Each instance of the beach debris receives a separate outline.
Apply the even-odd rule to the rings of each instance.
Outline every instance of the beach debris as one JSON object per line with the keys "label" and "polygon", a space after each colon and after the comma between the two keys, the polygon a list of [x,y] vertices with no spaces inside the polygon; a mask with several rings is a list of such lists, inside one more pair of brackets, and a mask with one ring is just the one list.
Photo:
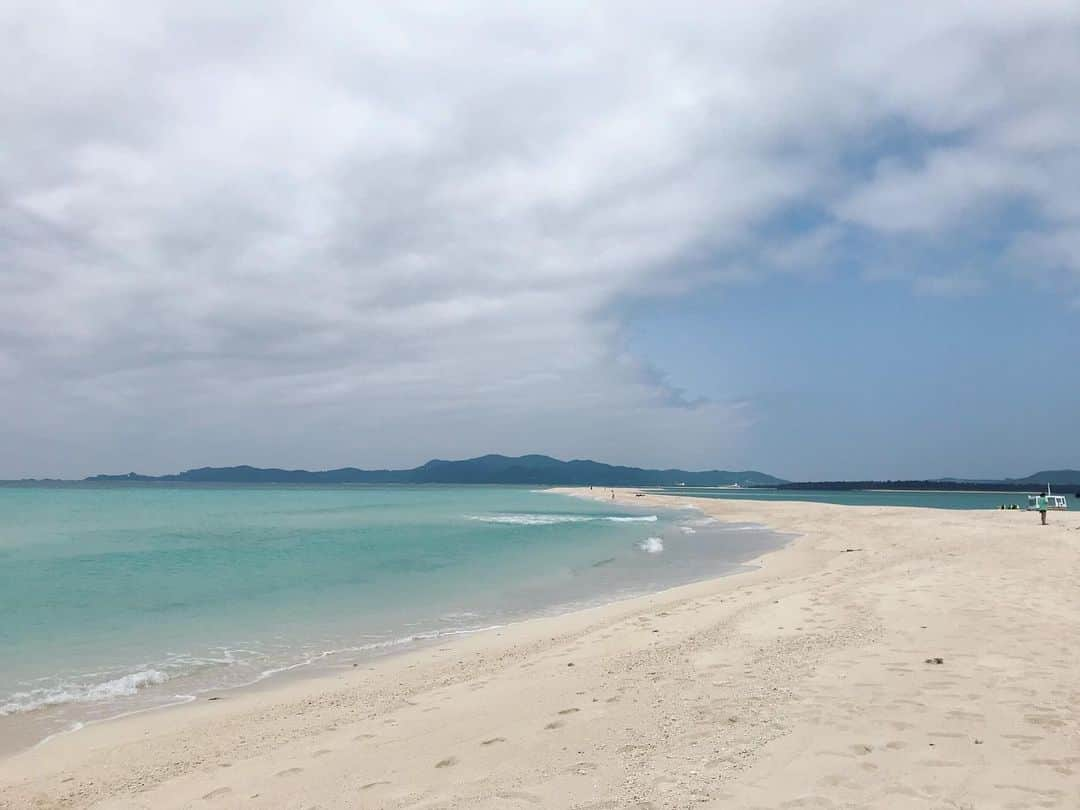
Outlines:
{"label": "beach debris", "polygon": [[845,548],[842,553],[847,553],[860,551],[863,549],[861,548]]}
{"label": "beach debris", "polygon": [[940,665],[944,663],[944,659],[941,657],[933,657],[925,659],[925,663],[930,664]]}
{"label": "beach debris", "polygon": [[973,739],[974,744],[979,745],[983,744],[984,740],[977,738]]}

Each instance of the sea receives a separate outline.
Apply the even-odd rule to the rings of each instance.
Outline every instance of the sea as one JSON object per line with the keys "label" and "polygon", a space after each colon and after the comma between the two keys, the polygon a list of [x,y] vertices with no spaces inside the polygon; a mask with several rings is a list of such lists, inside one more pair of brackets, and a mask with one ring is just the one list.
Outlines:
{"label": "sea", "polygon": [[534,616],[552,614],[743,570],[749,561],[789,539],[758,525],[720,523],[691,509],[640,509],[524,488],[469,486],[248,486],[80,485],[0,488],[0,754],[107,718],[189,701],[284,675],[324,672],[451,637],[480,632]]}

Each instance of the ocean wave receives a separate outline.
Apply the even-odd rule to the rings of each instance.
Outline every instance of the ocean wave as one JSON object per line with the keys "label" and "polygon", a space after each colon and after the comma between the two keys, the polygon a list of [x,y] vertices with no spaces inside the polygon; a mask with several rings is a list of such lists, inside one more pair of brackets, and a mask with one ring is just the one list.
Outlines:
{"label": "ocean wave", "polygon": [[0,705],[0,716],[30,712],[47,707],[75,703],[99,702],[117,698],[134,696],[138,691],[147,687],[165,683],[170,678],[167,674],[155,669],[148,669],[131,673],[99,683],[65,684],[51,688],[39,688],[13,693],[6,702]]}
{"label": "ocean wave", "polygon": [[487,523],[511,525],[551,525],[599,521],[626,522],[657,522],[658,515],[634,516],[579,515],[553,514],[538,514],[506,514],[484,515],[467,515],[466,519]]}
{"label": "ocean wave", "polygon": [[574,515],[544,514],[503,514],[501,515],[467,515],[467,519],[488,523],[518,525],[548,525],[583,522],[594,520],[592,516]]}
{"label": "ocean wave", "polygon": [[642,551],[653,554],[660,553],[664,550],[664,544],[662,538],[658,537],[650,537],[638,543],[638,548]]}

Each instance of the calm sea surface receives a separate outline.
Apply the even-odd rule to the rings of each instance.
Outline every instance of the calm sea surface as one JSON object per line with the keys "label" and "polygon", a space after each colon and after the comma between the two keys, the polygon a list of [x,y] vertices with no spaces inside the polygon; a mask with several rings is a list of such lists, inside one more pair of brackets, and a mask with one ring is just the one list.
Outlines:
{"label": "calm sea surface", "polygon": [[526,489],[498,487],[74,487],[0,488],[0,738],[42,737],[101,717],[191,699],[204,691],[248,684],[282,671],[334,667],[445,636],[472,632],[525,617],[654,590],[737,570],[745,562],[786,539],[757,526],[719,524],[693,512],[641,511]]}
{"label": "calm sea surface", "polygon": [[[1021,509],[1027,506],[1027,493],[1007,492],[908,492],[875,490],[853,491],[741,489],[723,489],[704,487],[665,487],[644,490],[650,492],[691,497],[746,500],[818,502],[845,505],[916,507],[951,509],[998,509],[1002,505],[1017,504]],[[1058,492],[1067,496],[1070,508],[1074,508],[1074,492]]]}

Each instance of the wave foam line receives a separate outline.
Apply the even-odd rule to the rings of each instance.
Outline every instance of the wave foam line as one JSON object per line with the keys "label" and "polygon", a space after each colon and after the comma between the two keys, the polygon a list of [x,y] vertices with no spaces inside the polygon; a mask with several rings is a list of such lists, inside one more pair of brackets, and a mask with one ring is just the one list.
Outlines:
{"label": "wave foam line", "polygon": [[308,666],[330,657],[344,653],[360,653],[393,648],[420,642],[461,635],[469,635],[502,628],[504,625],[498,624],[475,628],[458,628],[417,633],[412,635],[345,648],[326,650],[299,662],[265,670],[258,675],[251,683],[256,683],[274,675]]}
{"label": "wave foam line", "polygon": [[67,684],[51,689],[35,689],[12,694],[7,702],[0,704],[0,716],[30,712],[47,707],[75,703],[83,703],[104,701],[116,698],[134,696],[140,689],[165,683],[168,679],[168,675],[155,668],[131,673],[98,684]]}
{"label": "wave foam line", "polygon": [[657,515],[638,516],[573,515],[557,514],[499,514],[495,515],[467,515],[466,519],[488,523],[514,525],[552,525],[570,523],[592,522],[602,520],[616,522],[655,522],[659,519]]}

